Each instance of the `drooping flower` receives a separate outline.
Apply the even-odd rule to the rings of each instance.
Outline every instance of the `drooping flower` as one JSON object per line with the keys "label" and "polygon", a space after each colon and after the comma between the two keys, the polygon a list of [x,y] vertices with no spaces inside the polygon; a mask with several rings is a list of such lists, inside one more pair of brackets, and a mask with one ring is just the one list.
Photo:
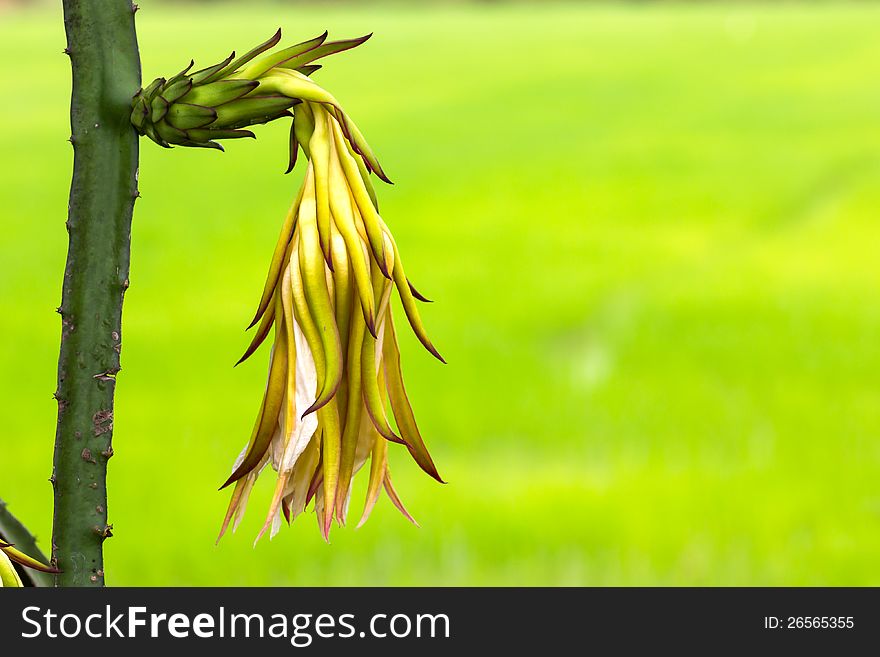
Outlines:
{"label": "drooping flower", "polygon": [[214,67],[188,75],[189,68],[168,81],[158,79],[135,97],[132,121],[139,130],[163,145],[220,147],[214,140],[254,135],[243,127],[292,115],[288,172],[294,168],[300,149],[308,159],[303,183],[283,225],[252,326],[258,328],[240,363],[254,353],[274,329],[267,386],[251,437],[223,487],[236,484],[220,534],[239,524],[256,478],[269,465],[278,473],[274,494],[260,537],[271,527],[272,536],[280,529],[282,513],[289,523],[313,501],[322,535],[328,540],[332,520],[346,524],[353,476],[369,461],[369,478],[361,525],[369,516],[383,488],[399,511],[413,522],[392,485],[388,461],[389,442],[402,445],[425,472],[442,482],[418,429],[403,383],[396,332],[390,308],[395,289],[414,333],[429,352],[444,361],[427,336],[416,303],[427,300],[408,281],[397,245],[380,213],[370,174],[390,182],[360,131],[333,96],[309,78],[317,58],[362,44],[366,38],[326,43],[326,34],[255,60],[279,41],[280,32],[238,60],[233,55]]}

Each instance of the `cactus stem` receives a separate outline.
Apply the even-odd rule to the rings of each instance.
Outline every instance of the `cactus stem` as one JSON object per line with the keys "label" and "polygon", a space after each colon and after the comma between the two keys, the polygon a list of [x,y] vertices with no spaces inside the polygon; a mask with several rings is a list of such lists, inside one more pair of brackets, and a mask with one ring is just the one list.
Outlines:
{"label": "cactus stem", "polygon": [[138,165],[138,138],[128,121],[132,97],[140,86],[140,66],[132,6],[119,0],[63,0],[68,52],[72,52],[73,89],[71,103],[71,141],[75,146],[68,221],[69,246],[62,291],[62,334],[58,373],[58,413],[53,474],[55,494],[52,561],[63,571],[54,578],[57,586],[104,586],[103,542],[111,534],[106,523],[95,532],[95,510],[107,508],[106,470],[111,448],[113,401],[119,360],[122,302],[128,278],[131,223]]}

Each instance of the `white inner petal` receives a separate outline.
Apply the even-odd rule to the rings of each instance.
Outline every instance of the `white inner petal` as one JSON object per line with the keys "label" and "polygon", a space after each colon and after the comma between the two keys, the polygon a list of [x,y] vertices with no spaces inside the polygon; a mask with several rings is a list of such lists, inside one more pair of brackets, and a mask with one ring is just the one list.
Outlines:
{"label": "white inner petal", "polygon": [[291,430],[281,462],[281,471],[289,471],[293,469],[297,460],[317,430],[318,424],[317,414],[313,412],[302,419],[302,415],[313,402],[317,393],[317,373],[314,358],[299,324],[294,320],[293,324],[296,350],[297,356],[296,361],[295,416],[291,424]]}

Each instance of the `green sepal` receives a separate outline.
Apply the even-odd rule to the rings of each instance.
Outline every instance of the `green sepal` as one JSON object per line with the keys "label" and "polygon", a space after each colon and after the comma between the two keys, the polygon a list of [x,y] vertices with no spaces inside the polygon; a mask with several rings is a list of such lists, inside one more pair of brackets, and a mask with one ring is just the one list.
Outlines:
{"label": "green sepal", "polygon": [[227,128],[253,124],[255,118],[262,122],[271,117],[276,118],[283,112],[296,104],[297,100],[281,95],[268,95],[266,96],[250,96],[227,103],[217,108],[216,113],[216,122],[218,127]]}
{"label": "green sepal", "polygon": [[194,64],[194,60],[191,59],[189,64],[184,69],[174,76],[169,79],[165,85],[167,87],[178,82],[186,77],[186,74],[193,68]]}
{"label": "green sepal", "polygon": [[292,118],[292,114],[288,109],[273,115],[252,117],[223,127],[226,129],[240,129],[255,125],[259,125],[266,124],[281,118]]}
{"label": "green sepal", "polygon": [[305,65],[295,69],[300,73],[306,76],[310,76],[318,70],[322,68],[322,65],[308,64],[310,65]]}
{"label": "green sepal", "polygon": [[259,86],[259,82],[254,80],[223,80],[193,87],[190,91],[180,98],[180,102],[209,107],[216,107],[240,98],[248,94]]}
{"label": "green sepal", "polygon": [[154,80],[146,87],[141,90],[136,96],[148,99],[152,98],[156,91],[166,83],[166,79],[161,77]]}
{"label": "green sepal", "polygon": [[373,34],[369,34],[362,37],[353,39],[330,42],[310,49],[300,54],[295,55],[276,64],[278,68],[296,69],[311,62],[324,57],[351,49],[360,45],[370,38]]}
{"label": "green sepal", "polygon": [[193,86],[193,81],[189,78],[182,78],[174,82],[169,82],[161,92],[161,96],[170,104],[176,102],[189,93]]}
{"label": "green sepal", "polygon": [[258,78],[273,68],[288,60],[318,47],[325,41],[328,35],[327,30],[324,33],[310,40],[288,47],[250,64],[241,73],[241,77],[253,79]]}
{"label": "green sepal", "polygon": [[167,121],[180,130],[185,130],[204,127],[214,122],[218,117],[218,112],[212,108],[184,103],[176,103],[168,109],[167,116]]}
{"label": "green sepal", "polygon": [[189,147],[202,148],[206,148],[218,150],[222,152],[226,152],[223,146],[218,143],[212,141],[202,142],[189,141],[185,141],[180,144],[182,146]]}
{"label": "green sepal", "polygon": [[131,117],[131,122],[139,132],[143,133],[145,122],[150,113],[146,100],[142,97],[137,97],[134,102]]}
{"label": "green sepal", "polygon": [[233,51],[227,58],[215,65],[201,70],[194,73],[190,76],[192,79],[194,84],[200,84],[213,77],[218,72],[224,69],[235,57],[235,52]]}
{"label": "green sepal", "polygon": [[147,123],[144,128],[144,134],[156,143],[165,148],[171,148],[171,145],[157,133],[155,125],[151,123]]}
{"label": "green sepal", "polygon": [[187,131],[187,135],[191,141],[200,142],[206,142],[212,139],[227,139],[250,138],[256,138],[255,134],[248,130],[209,129],[193,129]]}
{"label": "green sepal", "polygon": [[274,35],[267,40],[232,62],[205,80],[205,82],[213,82],[221,79],[227,76],[243,66],[259,55],[275,46],[280,42],[282,34],[281,28],[279,28]]}
{"label": "green sepal", "polygon": [[179,144],[189,140],[188,133],[165,121],[160,122],[155,124],[156,131],[163,140],[170,144]]}
{"label": "green sepal", "polygon": [[150,105],[151,108],[150,117],[151,122],[155,124],[164,118],[169,108],[169,102],[160,95],[157,95],[152,98]]}

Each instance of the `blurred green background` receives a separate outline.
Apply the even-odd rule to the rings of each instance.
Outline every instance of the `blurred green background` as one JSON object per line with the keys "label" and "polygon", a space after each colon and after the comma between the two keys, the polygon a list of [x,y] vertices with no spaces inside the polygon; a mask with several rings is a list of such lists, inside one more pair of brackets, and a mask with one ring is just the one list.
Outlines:
{"label": "blurred green background", "polygon": [[[271,476],[262,477],[242,529],[213,546],[228,494],[216,492],[247,437],[262,394],[267,353],[233,370],[284,213],[299,183],[285,176],[286,125],[267,126],[256,142],[232,143],[226,151],[164,150],[144,141],[133,236],[132,284],[125,306],[123,368],[119,378],[109,513],[116,535],[107,544],[107,583],[125,585],[880,585],[880,318],[878,257],[880,192],[880,6],[866,3],[520,4],[167,5],[143,0],[138,21],[145,80],[178,71],[192,56],[203,66],[262,40],[281,25],[290,44],[329,29],[336,38],[376,32],[367,46],[330,59],[315,78],[335,93],[371,141],[396,185],[380,189],[385,217],[397,236],[413,279],[436,303],[424,309],[426,324],[450,365],[441,367],[405,331],[404,370],[420,424],[448,486],[438,486],[393,445],[391,459],[398,489],[422,527],[409,526],[384,497],[364,529],[335,529],[328,547],[311,515],[252,548],[270,495]],[[0,394],[4,425],[0,493],[48,546],[51,527],[51,456],[56,408],[53,398],[60,323],[56,313],[66,249],[65,217],[71,162],[68,134],[69,70],[59,7],[0,9]]]}

